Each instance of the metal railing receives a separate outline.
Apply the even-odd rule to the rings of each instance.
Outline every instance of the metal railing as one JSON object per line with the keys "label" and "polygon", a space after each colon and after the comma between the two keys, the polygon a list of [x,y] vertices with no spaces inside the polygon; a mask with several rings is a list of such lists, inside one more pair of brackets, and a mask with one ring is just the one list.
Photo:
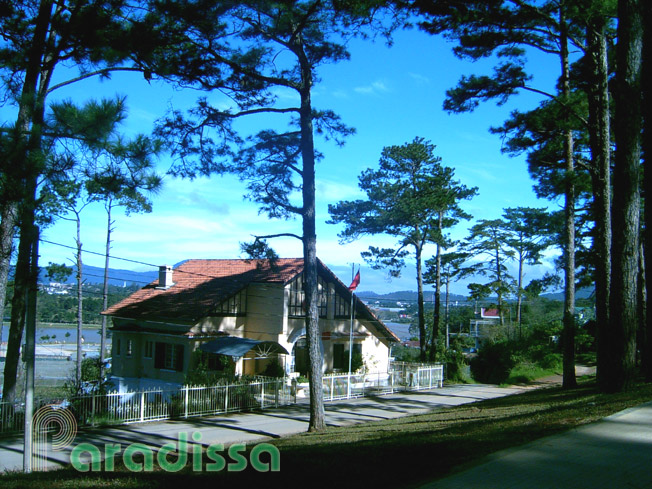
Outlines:
{"label": "metal railing", "polygon": [[400,362],[393,362],[388,373],[346,374],[340,374],[324,375],[323,380],[324,401],[328,401],[374,395],[380,395],[403,391],[438,388],[443,386],[443,365],[416,364]]}
{"label": "metal railing", "polygon": [[438,365],[398,362],[392,362],[390,369],[394,377],[394,382],[403,390],[416,390],[438,388],[443,386],[444,374],[443,365],[439,364]]}

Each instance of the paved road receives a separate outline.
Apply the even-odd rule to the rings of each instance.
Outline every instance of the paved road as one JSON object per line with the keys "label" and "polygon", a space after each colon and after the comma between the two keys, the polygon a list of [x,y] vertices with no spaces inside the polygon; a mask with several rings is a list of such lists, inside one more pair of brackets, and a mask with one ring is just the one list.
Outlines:
{"label": "paved road", "polygon": [[423,486],[423,489],[541,489],[545,488],[566,489],[589,489],[652,488],[652,402],[620,412],[595,423],[577,428],[564,433],[540,439],[521,447],[506,450],[487,456],[481,464]]}
{"label": "paved road", "polygon": [[[178,441],[180,431],[187,433],[189,439],[195,431],[201,433],[201,442],[206,445],[217,443],[229,444],[243,442],[249,444],[307,431],[309,416],[307,402],[295,405],[256,413],[241,413],[174,421],[133,424],[119,427],[84,429],[79,431],[69,449],[56,452],[50,449],[46,466],[53,468],[68,464],[70,459],[70,449],[83,442],[89,442],[101,448],[106,444],[119,443],[123,448],[134,442],[143,443],[155,449],[166,443]],[[519,393],[524,389],[516,387],[500,388],[493,385],[470,385],[448,386],[438,389],[328,403],[325,406],[326,423],[332,427],[417,414],[436,409]],[[23,444],[21,437],[0,438],[0,472],[8,470],[22,470],[23,458]]]}

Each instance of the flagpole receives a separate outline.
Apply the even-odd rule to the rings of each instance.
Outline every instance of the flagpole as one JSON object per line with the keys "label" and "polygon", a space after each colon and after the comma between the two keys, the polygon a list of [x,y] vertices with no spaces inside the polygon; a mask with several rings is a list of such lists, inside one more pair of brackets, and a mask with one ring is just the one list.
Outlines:
{"label": "flagpole", "polygon": [[[349,343],[349,358],[348,371],[347,394],[347,398],[351,398],[351,380],[352,358],[353,333],[354,317],[354,288],[351,291],[351,306],[350,310],[351,314],[350,328]],[[355,264],[352,264],[352,286],[355,279]]]}

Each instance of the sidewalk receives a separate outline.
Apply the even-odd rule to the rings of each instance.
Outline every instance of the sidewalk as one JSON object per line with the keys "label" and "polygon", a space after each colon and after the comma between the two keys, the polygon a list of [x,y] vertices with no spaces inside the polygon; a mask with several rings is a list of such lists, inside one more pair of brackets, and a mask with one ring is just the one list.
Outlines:
{"label": "sidewalk", "polygon": [[541,488],[574,489],[648,488],[652,487],[652,472],[649,467],[652,460],[652,402],[622,411],[593,424],[583,426],[558,435],[543,438],[520,447],[506,450],[490,455],[477,465],[423,486],[423,489],[495,489],[537,489]]}
{"label": "sidewalk", "polygon": [[[165,443],[176,442],[181,431],[190,434],[197,432],[201,433],[201,442],[205,445],[216,443],[230,444],[237,443],[253,443],[307,431],[309,419],[308,403],[304,402],[296,405],[254,413],[239,413],[207,417],[189,418],[185,420],[133,424],[115,427],[106,427],[80,430],[69,449],[57,452],[50,449],[48,456],[48,468],[55,468],[69,464],[71,449],[80,443],[88,442],[100,447],[110,443],[119,443],[123,448],[132,443],[143,443],[153,448],[161,447]],[[436,409],[519,393],[525,389],[517,387],[500,388],[495,386],[474,384],[450,386],[428,391],[420,391],[326,403],[325,408],[326,423],[330,426],[340,426],[417,414]],[[23,470],[23,438],[18,436],[0,438],[0,473],[9,470]]]}

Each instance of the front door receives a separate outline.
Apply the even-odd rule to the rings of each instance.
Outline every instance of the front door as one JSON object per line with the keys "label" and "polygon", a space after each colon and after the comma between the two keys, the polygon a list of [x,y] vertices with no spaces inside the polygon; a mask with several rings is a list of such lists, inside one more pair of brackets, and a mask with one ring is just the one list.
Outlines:
{"label": "front door", "polygon": [[306,339],[305,337],[300,337],[296,342],[293,348],[292,353],[294,361],[294,371],[299,373],[300,375],[307,376],[309,367],[308,358],[308,351]]}

